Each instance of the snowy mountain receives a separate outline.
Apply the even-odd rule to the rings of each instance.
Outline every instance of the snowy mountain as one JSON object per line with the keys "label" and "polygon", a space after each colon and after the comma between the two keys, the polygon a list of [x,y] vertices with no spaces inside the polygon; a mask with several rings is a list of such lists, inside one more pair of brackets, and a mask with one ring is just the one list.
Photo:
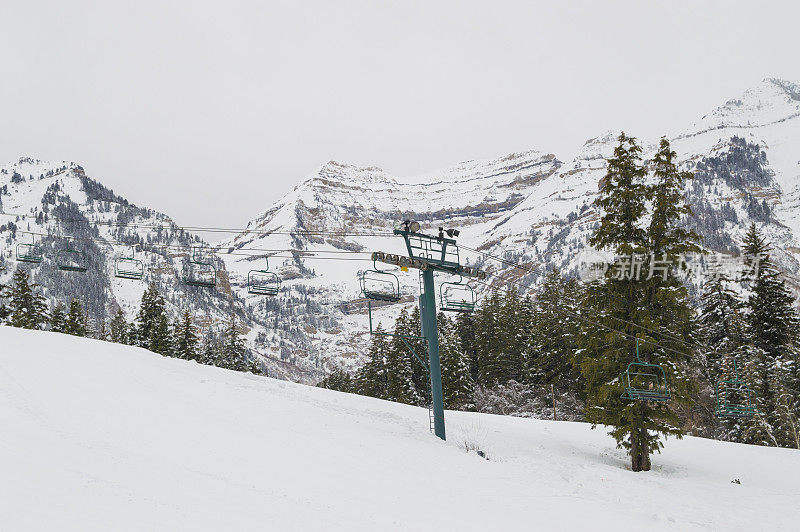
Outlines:
{"label": "snowy mountain", "polygon": [[[142,295],[149,282],[156,282],[172,316],[177,317],[188,308],[202,332],[219,331],[232,313],[236,315],[244,331],[255,347],[255,338],[264,336],[264,318],[252,315],[231,289],[224,263],[217,260],[218,286],[213,290],[186,286],[181,279],[183,267],[193,248],[209,245],[197,237],[177,227],[169,217],[150,209],[137,207],[89,177],[81,166],[68,162],[50,163],[23,157],[17,162],[0,167],[0,252],[0,282],[8,283],[16,267],[26,268],[49,300],[68,303],[75,297],[87,308],[89,317],[98,321],[123,309],[129,322],[134,318]],[[263,357],[271,374],[299,380],[308,379],[302,370],[274,353],[280,349],[280,332],[271,336],[273,350],[265,349],[263,341],[257,350]],[[143,266],[143,280],[120,279],[115,276],[116,259],[128,257],[132,251]],[[59,270],[57,266],[68,249],[82,253],[86,261],[86,273]],[[20,262],[16,254],[35,242],[42,255],[41,264]]]}
{"label": "snowy mountain", "polygon": [[[140,244],[140,255],[176,311],[189,303],[205,324],[218,324],[234,308],[247,328],[250,345],[268,361],[274,374],[309,381],[336,367],[354,368],[361,362],[368,340],[365,306],[359,294],[357,271],[373,266],[368,256],[373,250],[405,254],[402,239],[390,235],[396,221],[414,218],[430,233],[441,227],[460,229],[461,260],[489,271],[491,284],[517,283],[523,287],[537,286],[547,269],[556,268],[568,275],[582,275],[591,250],[587,243],[599,218],[594,202],[618,131],[590,139],[570,157],[533,150],[490,160],[470,161],[423,175],[401,179],[375,167],[360,167],[332,161],[324,164],[248,224],[247,230],[217,244],[221,284],[216,291],[187,288],[176,277],[192,246],[203,242],[176,227],[166,215],[131,205],[85,175],[80,167],[71,163],[49,164],[27,159],[0,168],[0,209],[25,216],[0,218],[0,252],[9,264],[17,243],[30,241],[24,231],[48,233],[44,243],[52,251],[65,242],[57,236],[91,237],[90,250],[97,259],[99,275],[78,277],[57,274],[50,268],[35,268],[36,280],[46,287],[50,296],[80,295],[97,313],[119,307],[131,312],[145,285],[121,281],[112,277],[113,257],[125,251],[123,244]],[[683,167],[696,175],[685,191],[695,213],[685,223],[699,231],[707,249],[735,255],[747,225],[756,221],[775,247],[775,260],[784,268],[794,289],[800,289],[800,84],[768,78],[670,137]],[[283,278],[282,291],[274,298],[247,294],[247,272],[267,266]],[[404,297],[399,304],[382,306],[375,313],[389,327],[401,305],[413,305],[419,290],[416,274],[388,268],[399,275]],[[658,139],[642,139],[645,159],[654,155]],[[520,264],[522,269],[507,265],[487,255]],[[82,223],[64,222],[77,217]]]}
{"label": "snowy mountain", "polygon": [[[370,267],[369,260],[333,261],[339,251],[363,251],[362,260],[373,250],[404,254],[402,239],[385,235],[399,219],[418,219],[426,231],[435,232],[439,226],[460,228],[459,244],[523,265],[518,269],[462,247],[462,259],[490,271],[492,284],[514,282],[535,287],[547,269],[556,268],[567,274],[580,274],[585,264],[589,238],[600,216],[592,204],[598,193],[606,162],[616,145],[616,133],[607,133],[586,142],[572,158],[562,162],[555,155],[532,151],[487,161],[471,161],[421,176],[397,178],[376,167],[362,168],[335,162],[325,164],[247,226],[249,231],[220,244],[236,292],[242,296],[249,261],[232,255],[235,250],[248,248],[300,250],[294,256],[271,261],[293,286],[307,294],[319,304],[312,317],[298,315],[298,323],[317,320],[298,343],[327,370],[336,365],[353,366],[364,352],[366,321],[358,293],[357,270]],[[685,191],[695,213],[686,223],[700,233],[708,250],[734,254],[750,222],[758,223],[775,246],[775,259],[786,271],[793,286],[798,289],[800,243],[800,85],[781,80],[767,79],[716,109],[671,139],[683,167],[696,175]],[[399,274],[406,297],[400,304],[410,305],[418,293],[418,282],[413,272]],[[646,159],[655,153],[658,139],[642,139]],[[398,311],[391,306],[382,308],[377,315],[389,318]],[[342,236],[315,235],[314,231],[339,232]]]}
{"label": "snowy mountain", "polygon": [[566,530],[795,530],[800,519],[800,454],[796,450],[742,445],[692,437],[667,441],[649,473],[632,473],[623,449],[618,449],[602,427],[592,431],[589,424],[546,421],[466,412],[446,412],[448,439],[445,443],[429,433],[427,409],[244,374],[157,355],[138,348],[57,334],[0,327],[0,415],[4,430],[0,454],[5,486],[0,502],[4,530],[372,530],[522,530],[559,528]]}

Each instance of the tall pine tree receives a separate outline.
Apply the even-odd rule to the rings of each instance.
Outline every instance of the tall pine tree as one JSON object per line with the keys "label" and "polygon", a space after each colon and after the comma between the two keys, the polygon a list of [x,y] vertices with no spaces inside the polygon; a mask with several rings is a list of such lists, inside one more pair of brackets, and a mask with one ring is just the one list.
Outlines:
{"label": "tall pine tree", "polygon": [[50,330],[54,332],[63,333],[65,332],[66,319],[65,308],[63,303],[59,301],[55,305],[51,311],[50,316]]}
{"label": "tall pine tree", "polygon": [[73,299],[70,303],[69,310],[65,319],[64,332],[71,335],[78,336],[86,336],[86,316],[84,312],[83,307],[78,299]]}
{"label": "tall pine tree", "polygon": [[197,330],[193,323],[191,314],[188,309],[185,311],[181,322],[177,324],[175,334],[175,356],[187,360],[198,360],[200,356],[199,349],[199,340]]}
{"label": "tall pine tree", "polygon": [[[595,204],[603,210],[601,222],[590,242],[597,247],[610,249],[626,260],[612,265],[607,277],[591,285],[586,299],[597,324],[586,324],[580,360],[581,371],[586,381],[587,406],[586,415],[588,422],[613,426],[611,434],[619,444],[630,452],[632,471],[650,470],[650,454],[661,449],[661,434],[683,435],[675,411],[665,404],[628,400],[621,397],[620,375],[634,358],[635,338],[641,337],[640,354],[642,361],[661,365],[667,373],[673,402],[683,406],[690,401],[690,379],[686,372],[691,355],[683,342],[688,337],[693,316],[685,288],[677,280],[673,270],[678,255],[697,248],[694,235],[679,226],[681,216],[689,212],[683,202],[682,187],[687,175],[677,170],[669,144],[664,138],[654,161],[656,186],[646,186],[646,170],[641,161],[641,150],[634,140],[623,133],[608,166],[601,193]],[[652,214],[649,226],[644,225],[648,200],[652,200]],[[639,275],[633,265],[641,264],[644,275]],[[654,270],[658,275],[647,276]]]}
{"label": "tall pine tree", "polygon": [[31,283],[28,273],[22,269],[17,269],[12,277],[12,284],[8,292],[10,315],[7,322],[12,326],[29,329],[42,329],[48,321],[47,308],[44,297],[37,292],[37,285]]}

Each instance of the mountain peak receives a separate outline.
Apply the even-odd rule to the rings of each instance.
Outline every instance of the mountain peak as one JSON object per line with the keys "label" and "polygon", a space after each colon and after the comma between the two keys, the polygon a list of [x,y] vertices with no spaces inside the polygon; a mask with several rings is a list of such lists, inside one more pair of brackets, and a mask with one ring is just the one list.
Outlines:
{"label": "mountain peak", "polygon": [[746,90],[738,97],[730,99],[702,118],[695,126],[698,131],[704,131],[729,127],[739,128],[744,127],[758,127],[800,116],[800,85],[794,82],[777,78],[766,78],[754,86]]}

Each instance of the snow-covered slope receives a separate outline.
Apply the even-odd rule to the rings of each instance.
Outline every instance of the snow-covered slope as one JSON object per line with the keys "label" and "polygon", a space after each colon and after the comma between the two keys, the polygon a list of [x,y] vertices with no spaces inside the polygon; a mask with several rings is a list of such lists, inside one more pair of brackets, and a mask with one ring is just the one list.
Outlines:
{"label": "snow-covered slope", "polygon": [[[0,522],[3,530],[538,530],[795,530],[800,516],[800,451],[757,447],[687,437],[683,441],[670,440],[649,473],[630,473],[625,455],[602,430],[578,423],[546,421],[447,411],[448,442],[442,442],[428,433],[427,410],[164,358],[141,349],[51,333],[0,327],[0,470]],[[491,459],[485,460],[466,447],[483,449]]]}

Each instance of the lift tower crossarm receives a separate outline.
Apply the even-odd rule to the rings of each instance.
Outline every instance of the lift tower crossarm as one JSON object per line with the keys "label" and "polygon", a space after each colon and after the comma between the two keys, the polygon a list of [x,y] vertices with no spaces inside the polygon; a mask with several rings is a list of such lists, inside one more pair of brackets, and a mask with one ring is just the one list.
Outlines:
{"label": "lift tower crossarm", "polygon": [[371,254],[371,260],[391,265],[421,270],[424,271],[431,269],[459,275],[466,277],[475,278],[481,280],[485,280],[487,275],[486,272],[472,267],[458,265],[456,268],[445,268],[438,266],[432,265],[423,259],[415,259],[401,255],[385,253],[381,251],[376,251]]}

